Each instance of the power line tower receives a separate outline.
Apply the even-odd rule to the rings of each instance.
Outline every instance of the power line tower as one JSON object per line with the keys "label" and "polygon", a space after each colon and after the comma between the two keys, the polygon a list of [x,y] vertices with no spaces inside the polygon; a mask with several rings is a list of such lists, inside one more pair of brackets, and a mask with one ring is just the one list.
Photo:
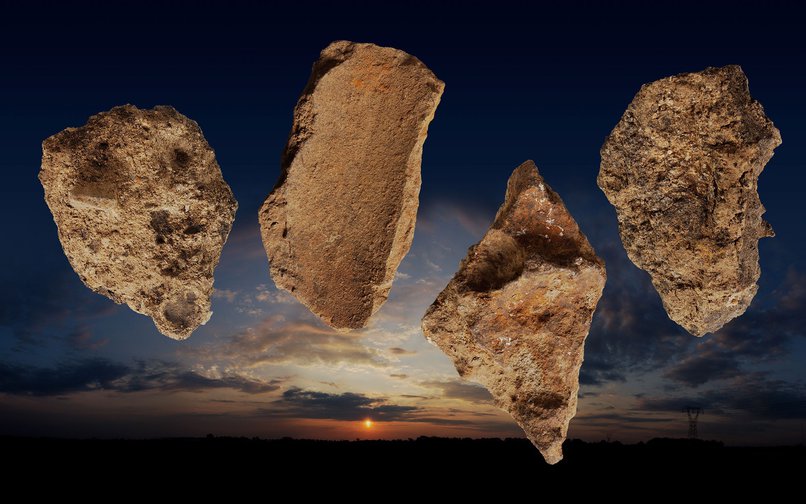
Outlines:
{"label": "power line tower", "polygon": [[698,439],[698,430],[697,426],[698,422],[698,418],[700,414],[704,414],[704,410],[700,407],[690,406],[686,406],[681,411],[687,414],[689,423],[688,436],[689,439]]}

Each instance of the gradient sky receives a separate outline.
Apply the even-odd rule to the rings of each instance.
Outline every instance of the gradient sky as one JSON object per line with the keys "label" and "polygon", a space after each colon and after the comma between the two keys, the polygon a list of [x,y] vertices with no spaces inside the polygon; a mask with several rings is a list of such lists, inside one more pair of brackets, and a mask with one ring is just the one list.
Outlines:
{"label": "gradient sky", "polygon": [[[201,2],[152,7],[137,4],[19,8],[5,3],[0,20],[0,216],[3,232],[0,265],[0,434],[71,436],[165,436],[228,435],[333,438],[523,435],[511,419],[492,405],[486,390],[460,380],[448,358],[424,340],[418,319],[454,273],[467,248],[482,236],[503,198],[507,177],[522,160],[534,159],[548,183],[558,191],[608,268],[608,282],[587,342],[578,415],[571,424],[570,437],[636,441],[658,436],[684,436],[687,426],[680,408],[693,403],[705,408],[700,435],[734,444],[801,443],[806,415],[806,264],[804,257],[806,102],[806,16],[797,3],[719,6],[564,2],[561,6],[529,7],[529,3],[340,3],[330,7],[308,2],[279,7],[227,1],[227,8]],[[366,329],[343,335],[328,329],[290,296],[274,288],[258,232],[257,208],[276,181],[294,106],[320,50],[338,38],[398,47],[420,58],[447,86],[429,133],[423,156],[421,204],[413,247],[401,266],[389,300]],[[617,235],[615,214],[596,184],[601,144],[641,85],[672,74],[737,63],[749,76],[751,92],[782,132],[783,142],[760,179],[760,193],[778,237],[761,241],[762,275],[759,292],[747,313],[717,333],[697,340],[669,321],[646,275],[629,262]],[[64,257],[38,179],[42,140],[68,126],[82,126],[90,115],[127,102],[145,108],[167,103],[200,124],[241,206],[217,271],[212,319],[184,343],[159,335],[150,320],[85,288]]]}

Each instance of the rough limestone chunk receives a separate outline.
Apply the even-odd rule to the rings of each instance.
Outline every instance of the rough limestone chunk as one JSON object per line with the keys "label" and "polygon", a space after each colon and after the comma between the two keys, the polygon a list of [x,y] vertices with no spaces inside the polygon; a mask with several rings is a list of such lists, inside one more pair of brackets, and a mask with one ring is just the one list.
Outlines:
{"label": "rough limestone chunk", "polygon": [[576,414],[579,370],[583,360],[584,342],[606,279],[604,266],[559,197],[543,180],[532,161],[527,161],[516,169],[509,180],[505,200],[489,230],[479,243],[471,247],[454,277],[425,314],[422,325],[425,336],[451,357],[460,375],[483,385],[490,391],[497,405],[511,414],[550,464],[562,460],[562,446],[571,418]]}
{"label": "rough limestone chunk", "polygon": [[229,187],[224,181],[213,151],[204,138],[197,124],[170,107],[141,110],[127,104],[91,117],[84,127],[67,129],[43,141],[43,159],[39,178],[45,190],[45,198],[58,228],[58,236],[72,267],[89,288],[152,318],[160,332],[172,338],[184,339],[211,317],[210,298],[213,287],[213,272],[232,224],[238,206]]}
{"label": "rough limestone chunk", "polygon": [[764,211],[757,192],[757,178],[781,141],[780,133],[765,115],[762,106],[750,97],[747,79],[739,66],[726,66],[662,79],[642,87],[601,149],[601,168],[597,182],[616,209],[622,242],[632,262],[649,273],[670,318],[697,337],[715,331],[744,312],[757,292],[757,281],[760,275],[758,239],[774,235],[771,226],[761,218]]}
{"label": "rough limestone chunk", "polygon": [[410,248],[414,230],[421,182],[420,167],[423,144],[444,86],[422,62],[401,50],[339,40],[323,50],[295,110],[292,130],[282,160],[282,176],[259,212],[262,236],[276,286],[289,291],[327,324],[340,330],[364,327],[370,317],[386,300],[398,265]]}

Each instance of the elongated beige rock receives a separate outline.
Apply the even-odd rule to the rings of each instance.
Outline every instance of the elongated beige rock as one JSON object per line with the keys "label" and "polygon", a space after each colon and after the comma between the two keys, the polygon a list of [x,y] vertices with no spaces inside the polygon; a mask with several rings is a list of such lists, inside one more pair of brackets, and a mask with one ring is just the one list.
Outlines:
{"label": "elongated beige rock", "polygon": [[282,160],[282,176],[258,213],[263,241],[270,263],[272,277],[278,287],[288,290],[326,323],[337,329],[361,328],[386,299],[399,263],[410,248],[414,230],[421,180],[420,171],[423,143],[445,85],[418,59],[398,49],[341,41],[324,48],[295,110],[293,126]]}
{"label": "elongated beige rock", "polygon": [[184,339],[209,319],[214,270],[234,219],[237,204],[229,187],[223,179],[213,151],[204,138],[197,124],[170,107],[161,106],[147,111],[125,105],[91,117],[84,127],[67,129],[43,141],[43,159],[39,178],[45,190],[45,198],[57,225],[59,239],[72,267],[89,288],[152,318],[160,332],[175,339]]}
{"label": "elongated beige rock", "polygon": [[483,385],[490,391],[497,405],[511,414],[550,464],[562,460],[562,445],[571,419],[576,413],[580,366],[583,360],[584,342],[606,279],[604,266],[557,194],[546,184],[531,160],[518,167],[509,179],[505,200],[490,228],[479,243],[471,247],[454,277],[425,314],[422,325],[425,336],[451,357],[460,375]]}
{"label": "elongated beige rock", "polygon": [[734,318],[743,314],[757,292],[757,281],[760,275],[758,239],[774,235],[770,225],[761,218],[764,211],[757,192],[757,178],[781,141],[780,133],[765,115],[762,106],[750,97],[747,79],[740,67],[734,65],[664,78],[642,87],[601,149],[601,167],[597,182],[617,211],[621,238],[630,259],[640,268],[648,272],[670,318],[697,337],[715,331]]}

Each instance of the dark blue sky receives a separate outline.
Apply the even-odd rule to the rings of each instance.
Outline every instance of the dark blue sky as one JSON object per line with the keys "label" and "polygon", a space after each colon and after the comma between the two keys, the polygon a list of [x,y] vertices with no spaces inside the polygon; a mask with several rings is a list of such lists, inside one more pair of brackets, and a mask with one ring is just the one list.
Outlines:
{"label": "dark blue sky", "polygon": [[[641,84],[670,74],[739,62],[750,78],[751,90],[783,132],[784,144],[776,151],[775,170],[765,174],[761,187],[773,222],[785,237],[796,234],[787,219],[797,215],[796,199],[786,193],[796,188],[803,156],[797,147],[803,138],[806,77],[802,8],[729,4],[707,8],[693,4],[616,6],[612,3],[563,2],[561,7],[498,3],[385,6],[372,2],[356,8],[349,2],[327,7],[310,3],[281,7],[244,3],[224,7],[205,2],[189,2],[182,7],[103,6],[81,9],[69,6],[31,8],[15,16],[15,7],[4,8],[2,34],[3,165],[8,167],[4,214],[25,212],[26,219],[14,219],[16,232],[31,231],[31,220],[41,221],[47,210],[30,196],[40,190],[31,172],[39,165],[41,140],[67,126],[83,124],[89,115],[129,101],[143,108],[168,103],[200,123],[246,213],[251,213],[277,178],[279,157],[290,125],[291,112],[318,52],[331,41],[343,38],[399,47],[421,58],[448,86],[431,131],[425,159],[435,168],[423,171],[422,203],[447,198],[496,207],[501,195],[489,189],[507,178],[508,170],[499,170],[533,157],[560,192],[593,189],[600,145]],[[53,250],[51,232],[31,236],[42,249]],[[30,254],[19,254],[17,261],[39,261]]]}
{"label": "dark blue sky", "polygon": [[[0,163],[3,176],[0,210],[5,238],[0,254],[0,385],[8,400],[0,428],[20,433],[19,425],[46,416],[57,395],[103,389],[132,398],[143,390],[120,385],[122,379],[142,379],[142,363],[170,360],[175,383],[143,385],[145,392],[215,390],[278,392],[266,400],[299,413],[322,397],[334,410],[346,402],[359,409],[347,415],[336,411],[328,419],[338,422],[383,406],[404,407],[392,386],[376,391],[328,370],[341,387],[327,391],[303,381],[281,381],[280,370],[212,373],[214,365],[198,356],[215,348],[234,357],[241,336],[262,330],[272,342],[249,352],[264,352],[278,344],[278,329],[267,322],[281,301],[251,314],[237,300],[275,295],[256,233],[256,209],[276,181],[293,108],[320,50],[333,40],[344,39],[398,47],[420,58],[447,85],[424,148],[420,220],[411,257],[400,269],[414,280],[429,278],[435,283],[419,304],[400,304],[410,327],[454,271],[467,246],[479,238],[502,199],[505,182],[515,165],[533,158],[548,182],[560,193],[599,253],[608,261],[609,283],[589,340],[580,417],[589,417],[588,437],[615,430],[630,440],[675,430],[653,429],[647,412],[671,411],[686,399],[710,403],[707,407],[749,415],[745,420],[765,425],[745,433],[729,413],[712,435],[734,440],[790,441],[796,423],[806,417],[806,392],[799,364],[806,356],[802,325],[804,262],[804,175],[806,131],[806,15],[797,2],[742,4],[566,2],[549,5],[497,2],[291,4],[194,2],[148,5],[142,2],[56,6],[4,4],[0,21]],[[738,63],[749,77],[751,92],[782,132],[783,141],[759,182],[761,197],[778,237],[761,242],[762,278],[758,299],[745,317],[718,334],[696,341],[668,321],[645,275],[628,263],[617,237],[615,215],[595,184],[601,145],[641,84],[680,72]],[[37,177],[43,139],[69,126],[82,126],[90,115],[127,102],[144,108],[167,103],[200,124],[241,206],[216,279],[220,294],[213,321],[183,347],[158,335],[148,321],[84,289],[63,256]],[[240,412],[225,423],[236,432],[281,434],[294,429],[253,430]],[[449,398],[456,382],[449,376],[415,383]],[[171,411],[169,419],[154,418],[152,433],[176,432],[168,428],[183,411]],[[386,318],[394,319],[396,301],[408,293],[405,278],[396,284]],[[790,420],[788,434],[775,437],[777,419]],[[184,381],[191,369],[206,380],[228,378],[223,382]],[[260,380],[264,389],[250,389],[234,378]],[[326,344],[311,336],[301,354]],[[367,348],[384,343],[370,333],[362,343]],[[496,424],[478,432],[515,432]],[[727,397],[725,390],[743,388],[741,397]],[[450,240],[442,254],[434,248],[439,240]],[[54,375],[74,385],[54,387]],[[397,420],[435,426],[426,422],[403,416]],[[618,430],[632,422],[640,432]],[[442,361],[436,366],[447,374],[451,369]],[[350,402],[347,392],[367,399]],[[417,364],[428,368],[430,353]],[[123,424],[116,434],[132,432]],[[19,399],[41,397],[35,404]]]}

